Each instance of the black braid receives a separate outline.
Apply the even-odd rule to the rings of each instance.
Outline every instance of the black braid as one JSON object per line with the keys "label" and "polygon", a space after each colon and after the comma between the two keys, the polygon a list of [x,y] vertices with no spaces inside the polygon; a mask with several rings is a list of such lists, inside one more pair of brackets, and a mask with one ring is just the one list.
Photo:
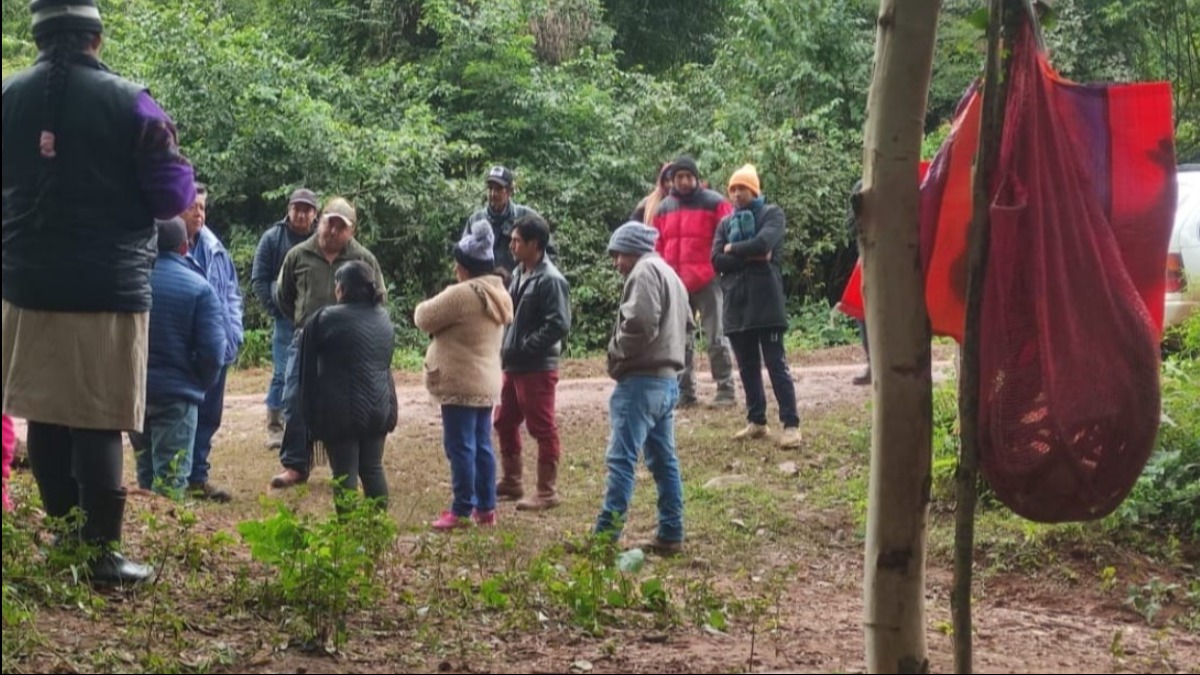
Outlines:
{"label": "black braid", "polygon": [[76,31],[63,31],[49,34],[36,42],[46,58],[49,68],[45,88],[45,119],[39,139],[39,149],[43,162],[39,188],[38,209],[45,215],[58,206],[59,200],[54,198],[59,186],[58,162],[54,161],[58,156],[57,132],[65,97],[67,80],[72,57],[86,51],[97,37],[95,33]]}
{"label": "black braid", "polygon": [[77,54],[85,52],[95,39],[96,33],[76,31],[63,31],[50,34],[38,41],[38,47],[45,55],[49,68],[45,90],[45,112],[46,118],[39,141],[39,147],[42,155],[47,161],[52,160],[57,156],[56,137],[64,101],[71,57]]}

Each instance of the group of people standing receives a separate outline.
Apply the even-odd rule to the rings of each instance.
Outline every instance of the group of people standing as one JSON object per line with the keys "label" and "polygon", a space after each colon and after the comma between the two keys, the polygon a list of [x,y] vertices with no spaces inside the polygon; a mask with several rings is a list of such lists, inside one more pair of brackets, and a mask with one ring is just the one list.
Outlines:
{"label": "group of people standing", "polygon": [[[242,345],[242,299],[232,258],[206,223],[208,193],[180,152],[173,122],[144,89],[108,71],[99,59],[103,26],[94,0],[35,0],[30,7],[39,61],[4,83],[3,322],[3,412],[29,420],[28,456],[47,516],[64,522],[77,509],[84,517],[65,533],[96,547],[88,570],[96,583],[138,583],[153,572],[118,553],[126,494],[122,481],[122,431],[128,431],[136,451],[140,488],[226,503],[233,496],[208,478],[213,435],[221,424],[226,376]],[[682,484],[673,431],[675,408],[697,405],[692,346],[697,315],[706,335],[719,407],[736,406],[732,352],[746,393],[747,425],[735,439],[768,437],[762,365],[766,364],[780,409],[783,448],[802,444],[794,390],[782,344],[787,322],[781,267],[785,220],[780,208],[765,202],[754,166],[744,165],[728,182],[730,201],[703,185],[697,163],[685,155],[665,166],[633,219],[613,231],[607,249],[625,281],[608,351],[608,372],[618,382],[611,399],[607,489],[595,533],[618,537],[630,504],[637,454],[643,453],[659,489],[659,529],[651,549],[678,553],[684,538]],[[425,385],[440,405],[453,489],[452,502],[431,525],[439,531],[496,523],[497,500],[515,501],[517,510],[540,511],[558,506],[561,447],[555,409],[560,356],[571,327],[570,288],[559,268],[549,225],[539,213],[513,201],[515,177],[499,165],[487,173],[488,203],[471,216],[453,247],[456,282],[415,308],[413,322],[432,339],[425,361]],[[385,508],[389,490],[382,464],[386,437],[397,425],[397,400],[390,369],[395,337],[386,307],[386,284],[377,258],[356,240],[357,212],[349,201],[301,188],[291,193],[285,218],[267,230],[258,244],[251,275],[253,294],[273,319],[273,375],[266,399],[268,447],[279,450],[283,470],[270,484],[280,490],[307,482],[317,449],[329,457],[339,496],[358,489]],[[527,487],[520,428],[524,424],[537,443],[535,483]],[[492,442],[493,425],[500,445],[498,464]]]}

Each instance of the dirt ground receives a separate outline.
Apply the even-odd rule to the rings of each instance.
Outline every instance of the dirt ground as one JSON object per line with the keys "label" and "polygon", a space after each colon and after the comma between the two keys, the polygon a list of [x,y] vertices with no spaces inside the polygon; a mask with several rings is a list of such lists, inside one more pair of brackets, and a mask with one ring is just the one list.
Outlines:
{"label": "dirt ground", "polygon": [[[211,622],[199,634],[235,654],[231,663],[206,667],[217,672],[486,672],[577,673],[864,672],[861,536],[851,514],[807,501],[803,486],[783,511],[794,522],[782,533],[762,535],[752,552],[726,554],[719,534],[699,532],[689,536],[690,564],[714,566],[730,586],[777,594],[768,609],[770,629],[742,627],[723,632],[682,627],[664,634],[614,628],[602,640],[567,630],[513,631],[473,627],[472,646],[435,652],[415,643],[412,631],[376,629],[356,633],[345,651],[336,658],[310,656],[272,640],[276,628],[246,619]],[[976,672],[1102,673],[1111,672],[1200,673],[1200,636],[1178,629],[1152,626],[1122,604],[1123,595],[1102,588],[1095,578],[1098,568],[1116,563],[1124,575],[1170,574],[1158,563],[1133,551],[1117,562],[1066,553],[1058,566],[1068,572],[986,570],[976,588]],[[597,360],[566,363],[557,403],[568,459],[563,471],[568,505],[540,517],[503,510],[501,530],[540,544],[587,528],[602,493],[607,400],[613,386]],[[863,420],[871,389],[850,384],[863,367],[859,349],[843,348],[795,358],[793,368],[804,425],[814,444],[791,456],[769,447],[737,449],[714,468],[689,465],[709,455],[689,456],[689,445],[738,428],[741,411],[688,410],[679,414],[677,432],[685,474],[718,475],[761,464],[764,477],[788,457],[803,464],[820,460],[804,456],[822,440],[822,419],[854,409]],[[448,472],[440,455],[441,419],[414,374],[397,374],[401,424],[390,439],[385,465],[392,488],[391,513],[401,525],[401,550],[416,550],[448,491]],[[262,396],[268,373],[253,370],[233,375],[213,458],[213,480],[236,493],[233,505],[197,505],[204,531],[235,531],[237,521],[262,515],[269,478],[279,469],[276,455],[263,447],[265,412]],[[59,656],[36,652],[17,672],[77,672],[61,654],[99,649],[110,642],[105,621],[87,621],[64,610],[47,612],[37,625],[60,647]],[[927,566],[928,641],[932,672],[951,672],[953,659],[949,625],[950,561],[932,555]],[[147,512],[170,512],[170,504],[144,494],[132,500],[127,548],[136,552],[144,529],[135,524]],[[305,495],[284,497],[315,511],[329,510],[328,469],[318,469]],[[420,563],[401,554],[397,578],[414,579]],[[940,379],[952,370],[952,355],[944,347],[934,354]],[[704,367],[700,392],[702,402],[715,391]],[[196,615],[221,611],[210,603],[191,610]],[[652,501],[643,484],[638,499],[644,505]],[[635,521],[630,534],[653,532]],[[687,566],[663,568],[669,574],[684,574]]]}

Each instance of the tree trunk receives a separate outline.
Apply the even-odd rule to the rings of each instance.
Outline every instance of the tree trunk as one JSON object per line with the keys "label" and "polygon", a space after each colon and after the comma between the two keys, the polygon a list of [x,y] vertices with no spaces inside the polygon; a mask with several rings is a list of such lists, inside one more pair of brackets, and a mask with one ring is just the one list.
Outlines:
{"label": "tree trunk", "polygon": [[932,407],[931,336],[925,305],[918,222],[918,171],[940,0],[883,0],[879,17],[874,78],[870,92],[865,140],[863,192],[856,205],[861,221],[860,235],[875,392],[869,506],[865,563],[865,638],[868,673],[928,673],[924,595],[926,534],[930,486]]}
{"label": "tree trunk", "polygon": [[1008,85],[1009,60],[1002,55],[1002,39],[1010,42],[1022,11],[1021,0],[989,0],[989,19],[980,142],[974,162],[973,195],[973,220],[969,231],[967,276],[966,317],[960,374],[959,407],[961,442],[960,462],[956,472],[956,517],[954,585],[951,598],[955,650],[955,672],[964,675],[973,673],[973,645],[972,592],[976,510],[979,479],[980,348],[982,304],[989,250],[992,171],[999,158]]}

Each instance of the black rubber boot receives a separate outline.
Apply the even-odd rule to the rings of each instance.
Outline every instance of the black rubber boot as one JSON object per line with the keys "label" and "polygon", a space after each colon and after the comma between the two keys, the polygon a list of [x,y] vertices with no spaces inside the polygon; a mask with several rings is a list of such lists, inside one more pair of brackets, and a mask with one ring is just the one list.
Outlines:
{"label": "black rubber boot", "polygon": [[83,486],[80,491],[81,505],[87,517],[82,530],[82,536],[85,542],[97,547],[97,551],[90,564],[90,581],[95,586],[125,586],[142,584],[153,579],[154,574],[152,568],[128,560],[116,550],[121,541],[123,520],[126,501],[126,492],[124,488],[114,490]]}

